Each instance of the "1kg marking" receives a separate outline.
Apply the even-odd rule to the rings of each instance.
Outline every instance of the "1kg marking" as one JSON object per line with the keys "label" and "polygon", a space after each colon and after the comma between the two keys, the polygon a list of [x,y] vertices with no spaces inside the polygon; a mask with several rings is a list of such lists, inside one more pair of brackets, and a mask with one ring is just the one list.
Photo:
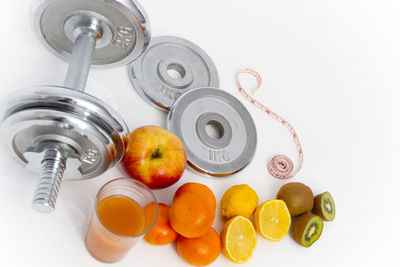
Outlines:
{"label": "1kg marking", "polygon": [[87,150],[83,156],[83,157],[82,161],[88,164],[92,165],[96,163],[98,159],[99,152],[96,150],[88,149],[90,150]]}
{"label": "1kg marking", "polygon": [[174,101],[182,94],[175,91],[175,90],[164,85],[161,85],[161,86],[158,91],[158,93],[159,93]]}
{"label": "1kg marking", "polygon": [[219,162],[224,162],[222,161],[228,162],[230,160],[230,156],[228,152],[225,150],[220,151],[214,150],[209,150],[209,159],[210,161]]}

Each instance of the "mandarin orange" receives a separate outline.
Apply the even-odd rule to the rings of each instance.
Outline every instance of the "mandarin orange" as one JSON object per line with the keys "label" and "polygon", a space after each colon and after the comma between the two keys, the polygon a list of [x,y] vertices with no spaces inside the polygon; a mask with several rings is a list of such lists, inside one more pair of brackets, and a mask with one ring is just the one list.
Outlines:
{"label": "mandarin orange", "polygon": [[198,193],[202,194],[209,200],[212,205],[212,206],[215,211],[216,205],[216,199],[214,194],[209,187],[203,184],[191,182],[184,184],[178,188],[178,189],[175,193],[174,198],[179,196],[182,194],[187,192],[192,193]]}
{"label": "mandarin orange", "polygon": [[185,192],[174,198],[173,202],[170,209],[169,217],[172,228],[181,235],[185,237],[190,238],[198,237],[206,233],[211,226],[214,220],[215,216],[215,209],[211,205],[211,204],[204,195],[200,193]]}
{"label": "mandarin orange", "polygon": [[[165,245],[170,243],[174,241],[178,236],[178,235],[174,230],[170,224],[169,219],[169,213],[170,207],[163,203],[158,203],[158,217],[156,222],[152,229],[143,237],[149,243],[153,245]],[[146,220],[146,229],[150,226],[149,224],[154,221],[154,214],[153,210],[155,207],[155,203],[153,202],[144,207],[144,212]]]}
{"label": "mandarin orange", "polygon": [[221,251],[221,240],[217,232],[213,228],[209,228],[207,232],[203,235],[199,237],[195,238],[188,238],[180,236],[177,241],[177,249],[178,253],[184,260],[190,264],[197,266],[205,266],[210,264],[216,260],[219,255]]}

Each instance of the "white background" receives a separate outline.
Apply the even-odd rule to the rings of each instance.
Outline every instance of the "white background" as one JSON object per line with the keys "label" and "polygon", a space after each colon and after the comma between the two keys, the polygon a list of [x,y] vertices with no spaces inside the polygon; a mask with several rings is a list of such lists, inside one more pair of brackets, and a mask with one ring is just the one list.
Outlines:
{"label": "white background", "polygon": [[[252,66],[264,76],[264,84],[256,97],[293,124],[300,137],[305,153],[304,168],[292,181],[305,182],[317,194],[329,190],[335,198],[337,209],[336,221],[326,223],[321,237],[310,249],[300,247],[289,235],[277,244],[258,236],[258,244],[253,257],[245,266],[400,266],[399,188],[400,110],[400,1],[334,0],[283,0],[279,1],[227,0],[178,1],[142,0],[151,22],[153,35],[176,35],[192,41],[204,49],[214,61],[219,71],[222,89],[233,94],[245,103],[256,123],[259,139],[255,158],[245,170],[228,178],[206,178],[188,170],[175,186],[155,192],[160,201],[170,204],[172,195],[178,186],[189,181],[200,182],[210,186],[219,200],[226,189],[235,184],[247,183],[257,191],[261,202],[274,198],[278,190],[285,182],[274,179],[267,173],[266,162],[277,153],[284,153],[296,160],[296,152],[289,134],[277,123],[244,101],[238,93],[234,83],[235,74],[243,67]],[[94,197],[99,187],[107,181],[124,175],[118,167],[93,180],[81,182],[64,182],[56,211],[53,215],[38,214],[31,210],[31,198],[37,180],[35,175],[20,169],[1,151],[0,156],[0,266],[103,266],[88,255],[83,241]],[[0,1],[1,47],[0,51],[1,99],[13,92],[32,85],[51,84],[62,85],[68,65],[46,51],[33,34],[28,16],[30,1]],[[132,88],[125,67],[115,69],[93,70],[88,79],[87,92],[104,100],[122,114],[131,130],[148,123],[165,127],[166,113],[156,110],[141,99]],[[173,245],[161,247],[150,246],[143,241],[124,259],[114,266],[186,266],[185,262],[178,256]],[[213,266],[235,266],[221,254]],[[222,223],[217,215],[214,226],[218,232],[222,229]]]}

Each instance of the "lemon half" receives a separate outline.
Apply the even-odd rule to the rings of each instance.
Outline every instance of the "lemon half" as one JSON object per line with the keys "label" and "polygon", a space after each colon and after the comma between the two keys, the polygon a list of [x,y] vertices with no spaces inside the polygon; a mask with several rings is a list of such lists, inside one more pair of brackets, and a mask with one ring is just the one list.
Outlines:
{"label": "lemon half", "polygon": [[272,199],[261,204],[256,210],[254,214],[254,224],[256,229],[259,234],[268,239],[275,242],[279,241],[285,237],[288,233],[290,228],[291,222],[291,217],[288,209],[284,201],[276,199]]}
{"label": "lemon half", "polygon": [[252,256],[256,246],[257,242],[257,237],[256,232],[252,223],[250,220],[242,216],[235,216],[226,222],[222,231],[221,230],[222,250],[223,254],[230,260],[235,263],[244,263],[248,261]]}

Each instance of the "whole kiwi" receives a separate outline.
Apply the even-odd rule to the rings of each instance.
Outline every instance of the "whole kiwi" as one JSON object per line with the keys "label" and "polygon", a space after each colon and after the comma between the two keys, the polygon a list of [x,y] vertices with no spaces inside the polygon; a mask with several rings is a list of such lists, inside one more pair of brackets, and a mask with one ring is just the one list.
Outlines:
{"label": "whole kiwi", "polygon": [[283,200],[286,204],[292,217],[294,217],[308,212],[312,210],[314,203],[314,198],[312,190],[306,185],[302,183],[296,182],[292,182],[286,184],[281,187],[277,195],[277,198]]}

